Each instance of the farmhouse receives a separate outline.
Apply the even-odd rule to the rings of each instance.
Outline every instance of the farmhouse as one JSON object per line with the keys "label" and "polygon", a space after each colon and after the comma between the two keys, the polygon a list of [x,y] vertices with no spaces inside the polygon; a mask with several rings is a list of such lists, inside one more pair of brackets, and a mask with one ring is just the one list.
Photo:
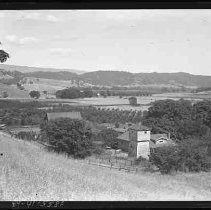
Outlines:
{"label": "farmhouse", "polygon": [[150,152],[153,152],[155,148],[164,146],[168,146],[175,145],[175,143],[166,135],[168,134],[151,134],[151,129],[147,127],[140,124],[135,124],[137,125],[130,126],[128,130],[119,136],[117,137],[118,147],[124,151],[128,152],[129,157],[139,158],[140,156],[148,160]]}

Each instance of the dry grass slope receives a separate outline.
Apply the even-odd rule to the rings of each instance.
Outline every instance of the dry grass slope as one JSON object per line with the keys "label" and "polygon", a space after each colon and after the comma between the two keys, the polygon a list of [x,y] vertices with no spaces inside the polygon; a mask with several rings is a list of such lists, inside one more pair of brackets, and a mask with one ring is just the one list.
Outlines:
{"label": "dry grass slope", "polygon": [[82,161],[68,159],[62,155],[53,154],[45,151],[37,145],[19,140],[14,140],[9,137],[4,136],[0,133],[0,153],[4,153],[0,158],[0,200],[24,200],[28,201],[33,200],[109,200],[196,200],[210,200],[211,194],[211,178],[210,173],[190,174],[171,176],[165,176],[158,174],[143,173],[135,174],[130,174],[112,169],[102,168],[86,164]]}

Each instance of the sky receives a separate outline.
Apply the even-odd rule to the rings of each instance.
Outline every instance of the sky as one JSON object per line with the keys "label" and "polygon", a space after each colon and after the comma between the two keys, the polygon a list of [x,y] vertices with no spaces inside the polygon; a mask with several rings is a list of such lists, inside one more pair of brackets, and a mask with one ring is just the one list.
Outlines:
{"label": "sky", "polygon": [[211,75],[211,10],[207,9],[187,10],[145,10],[142,9],[138,10],[8,10],[0,11],[0,40],[2,43],[1,48],[10,53],[10,58],[5,64],[28,66],[73,69],[88,71],[103,70],[116,70],[127,71],[135,73],[140,72],[186,72],[201,75]]}

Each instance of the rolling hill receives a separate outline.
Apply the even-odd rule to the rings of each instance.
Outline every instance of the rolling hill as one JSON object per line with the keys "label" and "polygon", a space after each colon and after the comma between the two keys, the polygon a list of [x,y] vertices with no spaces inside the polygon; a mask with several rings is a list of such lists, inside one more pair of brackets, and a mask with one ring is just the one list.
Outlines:
{"label": "rolling hill", "polygon": [[[82,71],[74,70],[70,69],[70,70],[57,69],[45,68],[32,67],[16,66],[1,64],[0,67],[0,72],[4,72],[4,76],[8,75],[14,79],[8,77],[7,82],[12,80],[14,85],[19,80],[25,77],[30,77],[48,79],[69,81],[73,81],[91,84],[91,85],[108,86],[125,86],[138,85],[136,86],[145,85],[172,85],[181,86],[204,87],[211,87],[211,76],[194,75],[187,73],[182,72],[172,73],[155,73],[157,72],[149,73],[133,73],[122,71],[104,71],[106,70],[82,73]],[[1,79],[1,73],[0,75],[0,82],[5,82],[5,78]]]}
{"label": "rolling hill", "polygon": [[62,69],[52,68],[36,67],[21,66],[15,65],[0,64],[0,69],[3,69],[7,71],[18,71],[24,73],[40,71],[56,72],[61,71],[71,72],[77,74],[81,74],[87,71],[72,69]]}

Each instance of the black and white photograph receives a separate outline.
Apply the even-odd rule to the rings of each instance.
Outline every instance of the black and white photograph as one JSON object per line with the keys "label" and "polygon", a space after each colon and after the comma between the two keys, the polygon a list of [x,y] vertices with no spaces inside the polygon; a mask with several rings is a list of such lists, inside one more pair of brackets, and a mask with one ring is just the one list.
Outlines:
{"label": "black and white photograph", "polygon": [[37,9],[33,10],[0,10],[0,201],[52,201],[49,207],[62,207],[64,201],[209,201],[211,197],[211,9]]}

